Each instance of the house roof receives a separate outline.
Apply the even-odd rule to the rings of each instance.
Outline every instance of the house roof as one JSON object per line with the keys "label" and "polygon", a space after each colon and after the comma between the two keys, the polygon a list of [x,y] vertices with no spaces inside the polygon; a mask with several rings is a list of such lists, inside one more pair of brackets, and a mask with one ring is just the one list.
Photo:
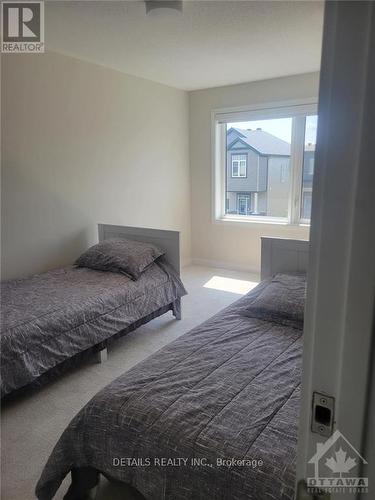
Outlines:
{"label": "house roof", "polygon": [[[231,131],[235,131],[240,139],[249,146],[257,151],[259,154],[269,156],[275,155],[282,156],[290,156],[290,144],[269,133],[259,129],[253,130],[246,130],[232,127],[227,131],[228,135]],[[229,146],[233,145],[236,140],[235,138]]]}

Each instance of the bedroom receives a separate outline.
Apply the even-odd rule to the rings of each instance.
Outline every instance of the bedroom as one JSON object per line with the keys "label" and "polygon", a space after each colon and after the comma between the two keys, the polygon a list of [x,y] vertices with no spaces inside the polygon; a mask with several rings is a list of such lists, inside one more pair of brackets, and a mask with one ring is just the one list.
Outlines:
{"label": "bedroom", "polygon": [[[36,3],[40,10],[25,11],[3,1],[2,76],[2,392],[2,498],[22,500],[37,498],[62,498],[71,484],[70,498],[80,498],[79,487],[87,486],[94,498],[207,499],[294,497],[296,482],[307,478],[316,445],[339,430],[369,463],[353,477],[372,477],[371,403],[371,328],[374,286],[373,173],[369,166],[374,146],[367,132],[373,130],[373,69],[374,5],[364,2],[168,2],[52,2]],[[71,421],[92,398],[104,438],[93,439],[98,429],[80,412],[87,438],[82,447],[92,445],[101,459],[231,459],[256,454],[252,437],[256,422],[280,411],[300,375],[301,355],[287,351],[292,340],[301,345],[301,296],[293,305],[300,313],[292,326],[275,322],[275,308],[290,286],[276,280],[269,321],[259,318],[260,307],[241,313],[276,273],[305,272],[309,269],[303,336],[302,398],[293,400],[300,413],[289,420],[288,441],[275,441],[276,463],[271,460],[271,438],[261,459],[269,465],[240,470],[238,492],[233,490],[233,472],[214,467],[211,478],[206,467],[165,469],[156,464],[149,475],[146,464],[133,468],[98,463],[81,475],[78,460],[71,475],[52,452],[62,433],[74,439]],[[218,412],[251,377],[256,365],[261,374],[270,348],[278,378],[263,379],[264,397],[252,386],[252,404],[243,396],[228,414]],[[29,14],[39,22],[43,53],[12,53],[12,32],[38,31]],[[133,449],[117,449],[106,407],[117,414],[123,435],[133,439]],[[271,327],[272,334],[263,332],[251,349],[246,347],[261,325]],[[174,433],[182,438],[174,453],[166,448]],[[72,460],[72,444],[60,441],[61,453]],[[172,395],[185,402],[167,412]],[[326,403],[317,402],[311,415],[312,397],[322,393]],[[67,476],[54,497],[52,492],[60,475]],[[277,366],[277,353],[286,351],[291,355]],[[147,424],[154,427],[157,443],[152,443]],[[227,339],[224,326],[238,321]],[[161,367],[170,364],[169,377],[162,377]],[[280,455],[283,442],[290,455]],[[266,488],[258,478],[267,474]],[[104,399],[94,396],[104,387]],[[89,248],[101,241],[99,252]],[[100,261],[102,248],[110,252]],[[81,267],[72,266],[81,255]],[[355,407],[355,419],[347,415]],[[114,404],[122,400],[121,412]],[[194,428],[198,435],[189,442]]]}

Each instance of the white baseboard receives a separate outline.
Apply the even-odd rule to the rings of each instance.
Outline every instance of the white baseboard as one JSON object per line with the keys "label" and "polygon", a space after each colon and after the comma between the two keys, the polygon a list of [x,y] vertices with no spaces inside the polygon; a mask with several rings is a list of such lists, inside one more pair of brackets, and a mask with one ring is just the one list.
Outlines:
{"label": "white baseboard", "polygon": [[182,259],[181,264],[181,268],[187,267],[188,266],[192,264],[193,263],[191,258],[186,258],[188,259]]}
{"label": "white baseboard", "polygon": [[192,258],[192,264],[197,265],[216,268],[248,272],[253,274],[260,275],[260,269],[249,266],[247,266],[226,261],[220,261],[208,259],[196,258]]}

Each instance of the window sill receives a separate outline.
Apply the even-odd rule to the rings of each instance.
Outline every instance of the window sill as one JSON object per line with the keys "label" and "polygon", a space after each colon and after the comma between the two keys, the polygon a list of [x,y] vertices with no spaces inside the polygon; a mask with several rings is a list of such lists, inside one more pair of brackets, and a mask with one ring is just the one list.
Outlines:
{"label": "window sill", "polygon": [[272,219],[262,218],[261,220],[254,218],[249,218],[224,217],[220,218],[215,218],[213,221],[214,224],[237,225],[245,225],[252,224],[257,225],[276,226],[281,227],[279,226],[298,228],[310,228],[310,224],[305,222],[296,224],[293,224],[286,220],[280,219]]}

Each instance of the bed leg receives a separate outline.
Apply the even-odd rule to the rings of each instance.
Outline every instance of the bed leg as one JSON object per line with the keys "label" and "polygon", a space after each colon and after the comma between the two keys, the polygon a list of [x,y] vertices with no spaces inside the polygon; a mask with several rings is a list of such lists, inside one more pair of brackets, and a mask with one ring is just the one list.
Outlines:
{"label": "bed leg", "polygon": [[99,472],[94,469],[90,467],[84,467],[72,469],[71,474],[71,478],[72,480],[69,488],[65,496],[64,495],[64,500],[81,500],[85,499],[90,498],[94,499],[97,491],[100,478]]}
{"label": "bed leg", "polygon": [[87,499],[89,500],[93,500],[97,499],[98,491],[99,488],[97,484],[96,486],[88,491],[87,495]]}
{"label": "bed leg", "polygon": [[180,320],[182,319],[181,308],[181,299],[179,298],[173,302],[172,307],[173,315],[175,316],[176,320]]}
{"label": "bed leg", "polygon": [[105,362],[107,360],[108,356],[107,348],[104,348],[104,349],[95,353],[95,358],[96,362],[100,364],[101,363]]}

